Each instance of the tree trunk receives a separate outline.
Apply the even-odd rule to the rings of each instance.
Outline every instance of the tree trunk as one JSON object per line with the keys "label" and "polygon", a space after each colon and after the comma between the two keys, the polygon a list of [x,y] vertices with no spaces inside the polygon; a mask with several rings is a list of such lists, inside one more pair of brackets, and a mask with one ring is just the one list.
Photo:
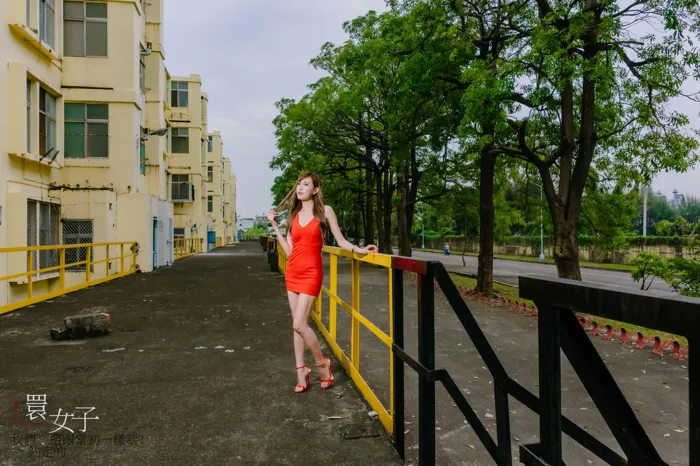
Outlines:
{"label": "tree trunk", "polygon": [[391,226],[392,214],[392,200],[393,196],[392,181],[392,172],[387,168],[384,172],[383,176],[384,194],[383,200],[384,204],[383,211],[383,217],[382,219],[385,238],[384,239],[384,249],[380,249],[380,252],[387,254],[393,254],[391,238],[392,230]]}
{"label": "tree trunk", "polygon": [[[364,237],[365,239],[365,245],[371,244],[375,243],[373,214],[373,205],[371,193],[373,185],[373,173],[371,167],[366,167],[366,182],[367,194],[364,199],[366,203],[365,208],[366,215],[365,216],[366,220]],[[378,207],[379,209],[379,202]]]}
{"label": "tree trunk", "polygon": [[487,153],[492,149],[488,145],[482,152],[480,159],[480,245],[478,260],[477,283],[477,291],[484,293],[491,293],[493,289],[493,254],[494,232],[494,202],[493,195],[496,157]]}
{"label": "tree trunk", "polygon": [[375,177],[376,191],[376,202],[377,206],[376,211],[376,216],[378,231],[378,248],[380,253],[384,253],[386,248],[385,243],[384,216],[384,196],[385,196],[382,184],[382,178],[381,173]]}
{"label": "tree trunk", "polygon": [[560,217],[554,217],[554,233],[555,239],[554,256],[559,278],[563,278],[575,280],[581,280],[581,276],[579,262],[579,253],[577,236],[578,214],[576,218],[566,220]]}
{"label": "tree trunk", "polygon": [[407,210],[407,191],[405,162],[402,162],[397,171],[397,188],[398,194],[397,217],[398,242],[399,254],[401,256],[410,257],[411,255],[410,237],[408,229]]}

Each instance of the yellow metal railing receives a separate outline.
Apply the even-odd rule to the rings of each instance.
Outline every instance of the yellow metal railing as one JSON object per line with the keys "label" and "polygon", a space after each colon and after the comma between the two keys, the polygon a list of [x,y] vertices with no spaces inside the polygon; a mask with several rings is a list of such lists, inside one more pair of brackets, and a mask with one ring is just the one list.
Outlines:
{"label": "yellow metal railing", "polygon": [[[18,268],[23,271],[0,277],[0,283],[7,283],[7,303],[0,305],[0,314],[8,312],[33,304],[134,273],[136,270],[137,242],[108,242],[104,243],[87,243],[77,244],[0,248],[0,255],[4,255],[10,271]],[[41,268],[34,268],[41,251],[56,251],[58,255],[58,265]],[[66,263],[66,251],[76,250],[75,257],[84,256],[84,260]],[[105,259],[94,260],[103,250]],[[20,259],[14,259],[13,254],[21,255]],[[97,266],[104,263],[104,271]],[[112,271],[113,262],[117,271]]]}
{"label": "yellow metal railing", "polygon": [[174,260],[178,260],[203,251],[203,246],[204,238],[178,238],[174,240],[174,245],[173,249],[174,255]]}
{"label": "yellow metal railing", "polygon": [[[393,387],[393,353],[392,349],[394,332],[393,325],[393,274],[391,256],[382,254],[371,254],[359,256],[337,247],[324,246],[322,251],[330,256],[329,288],[323,286],[316,302],[316,311],[310,314],[334,353],[370,405],[377,413],[380,420],[389,434],[393,435],[394,392]],[[389,335],[384,332],[361,313],[360,302],[360,262],[376,265],[387,269],[389,281],[388,306]],[[389,408],[385,407],[360,373],[360,323],[387,346],[389,359]],[[344,258],[351,261],[351,304],[338,297],[338,258]],[[338,306],[347,311],[351,319],[350,355],[346,355],[339,345],[337,339],[338,330],[337,326]],[[279,245],[275,238],[268,237],[268,247],[277,253],[278,259],[277,263],[281,272],[285,274],[288,258],[284,251]],[[322,323],[324,293],[329,300],[328,311],[328,328]]]}

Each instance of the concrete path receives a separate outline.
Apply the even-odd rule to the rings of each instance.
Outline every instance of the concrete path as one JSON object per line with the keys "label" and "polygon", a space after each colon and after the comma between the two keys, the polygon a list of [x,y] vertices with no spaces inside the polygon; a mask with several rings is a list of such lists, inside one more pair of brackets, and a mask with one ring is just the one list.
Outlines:
{"label": "concrete path", "polygon": [[[401,463],[381,425],[368,417],[369,408],[342,369],[337,370],[337,385],[321,392],[317,373],[313,374],[310,392],[294,394],[295,377],[291,322],[283,282],[279,274],[270,271],[258,242],[246,243],[187,258],[152,273],[135,275],[0,316],[0,465],[66,464],[71,465],[395,465]],[[64,316],[89,311],[110,313],[113,332],[105,337],[77,341],[53,342],[48,334],[51,327],[60,323]],[[31,422],[27,416],[27,395],[46,395],[46,426],[11,425],[16,415],[12,399],[18,398],[22,422]],[[63,429],[51,434],[62,422],[75,433]]]}

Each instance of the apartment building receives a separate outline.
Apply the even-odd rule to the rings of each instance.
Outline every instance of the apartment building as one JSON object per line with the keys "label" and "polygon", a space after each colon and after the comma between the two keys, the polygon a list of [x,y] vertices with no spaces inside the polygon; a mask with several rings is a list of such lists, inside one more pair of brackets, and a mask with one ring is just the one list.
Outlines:
{"label": "apartment building", "polygon": [[[4,92],[4,111],[0,112],[0,127],[6,136],[0,139],[0,247],[135,241],[139,244],[137,267],[144,273],[173,262],[173,240],[176,235],[205,238],[207,230],[214,229],[214,219],[207,218],[207,96],[201,92],[201,77],[171,78],[165,66],[165,50],[163,46],[163,0],[62,1],[58,0],[5,0],[0,18],[0,61],[7,61],[0,69],[0,87]],[[26,254],[0,253],[0,276],[27,271]],[[0,303],[13,301],[26,292],[26,278],[0,284]],[[58,266],[58,251],[44,251],[32,255],[33,269]],[[57,287],[57,273],[46,273],[34,278],[33,288],[35,295]],[[65,260],[73,262],[85,259],[86,249],[75,248]],[[107,254],[104,249],[94,248],[92,260],[100,260]],[[93,273],[105,274],[116,264],[108,263]],[[71,274],[67,274],[65,287],[71,284]]]}
{"label": "apartment building", "polygon": [[193,74],[188,77],[172,77],[170,82],[171,94],[170,102],[171,150],[168,159],[168,170],[171,176],[171,199],[174,206],[174,238],[199,238],[207,240],[207,232],[211,227],[211,218],[207,216],[207,181],[206,177],[208,150],[206,125],[207,97],[202,91],[202,83],[199,75]]}
{"label": "apartment building", "polygon": [[224,179],[223,196],[224,211],[223,220],[225,226],[224,231],[224,236],[227,244],[233,243],[237,242],[238,238],[236,224],[237,213],[236,210],[236,177],[231,168],[231,160],[225,156],[223,159],[223,175]]}

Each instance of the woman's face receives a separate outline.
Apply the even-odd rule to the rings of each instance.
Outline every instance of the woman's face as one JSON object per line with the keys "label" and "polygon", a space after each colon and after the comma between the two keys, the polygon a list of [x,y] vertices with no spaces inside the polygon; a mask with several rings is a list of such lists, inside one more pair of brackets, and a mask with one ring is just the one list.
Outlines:
{"label": "woman's face", "polygon": [[316,192],[316,188],[314,187],[312,179],[309,177],[299,180],[296,189],[297,196],[299,200],[304,201],[311,199]]}

